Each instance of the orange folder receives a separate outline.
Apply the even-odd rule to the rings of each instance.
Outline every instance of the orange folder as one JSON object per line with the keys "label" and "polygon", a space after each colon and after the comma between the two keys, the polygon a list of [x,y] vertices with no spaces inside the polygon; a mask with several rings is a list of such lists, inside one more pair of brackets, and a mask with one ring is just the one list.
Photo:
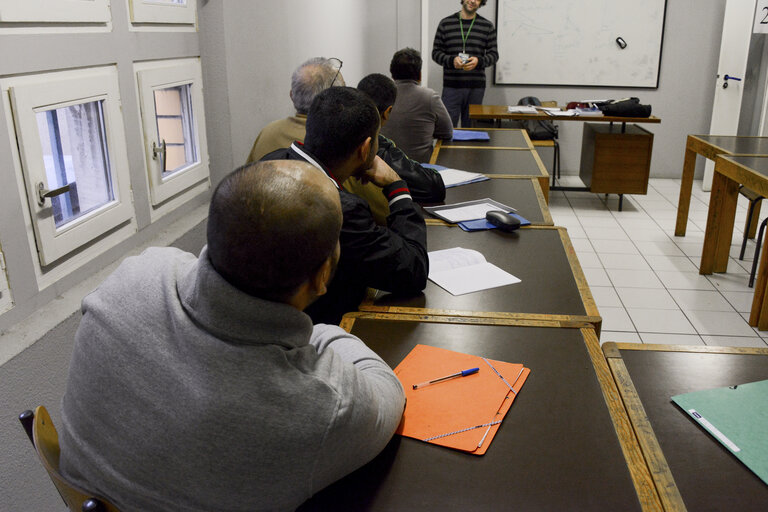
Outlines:
{"label": "orange folder", "polygon": [[[482,456],[486,452],[502,421],[530,373],[523,365],[498,361],[430,346],[418,344],[394,370],[405,390],[407,400],[403,419],[397,431],[401,435]],[[480,368],[477,373],[447,380],[416,389],[412,386],[475,367]]]}

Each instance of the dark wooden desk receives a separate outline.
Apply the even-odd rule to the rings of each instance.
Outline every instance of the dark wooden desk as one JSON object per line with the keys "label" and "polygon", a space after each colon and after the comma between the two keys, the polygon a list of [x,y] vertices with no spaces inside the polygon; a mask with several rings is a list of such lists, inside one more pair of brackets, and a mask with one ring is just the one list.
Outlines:
{"label": "dark wooden desk", "polygon": [[406,297],[380,292],[364,300],[359,309],[363,311],[472,317],[558,320],[571,325],[592,325],[599,334],[601,318],[565,229],[556,227],[535,227],[510,233],[494,230],[466,232],[457,227],[437,225],[427,225],[428,251],[459,247],[477,250],[483,254],[487,261],[521,279],[519,283],[457,296],[451,294],[429,280],[423,293],[410,297]]}
{"label": "dark wooden desk", "polygon": [[[492,175],[490,180],[455,187],[447,188],[445,201],[439,204],[452,204],[486,198],[490,198],[517,209],[519,214],[530,221],[534,225],[545,225],[550,226],[554,225],[542,190],[537,179],[513,179],[497,178]],[[444,224],[446,223],[421,210],[428,224]]]}
{"label": "dark wooden desk", "polygon": [[438,139],[437,145],[448,147],[490,147],[505,148],[528,149],[533,149],[533,145],[525,130],[519,129],[485,128],[462,128],[462,130],[477,131],[482,131],[489,134],[490,140],[486,141],[439,140]]}
{"label": "dark wooden desk", "polygon": [[543,113],[537,114],[509,113],[507,105],[481,105],[473,104],[469,106],[469,115],[471,119],[492,119],[499,120],[503,119],[518,120],[538,120],[561,121],[600,122],[627,124],[625,123],[660,123],[661,119],[657,117],[653,116],[646,118],[628,117],[608,116],[567,116],[557,115],[553,116]]}
{"label": "dark wooden desk", "polygon": [[548,200],[549,182],[549,176],[546,169],[537,152],[531,149],[510,149],[487,147],[457,147],[437,145],[429,162],[451,168],[506,178],[537,178],[546,199]]}
{"label": "dark wooden desk", "polygon": [[496,511],[500,510],[605,511],[661,510],[660,503],[595,336],[591,330],[478,323],[467,319],[401,317],[355,313],[347,316],[341,325],[362,339],[394,368],[416,344],[420,343],[506,361],[523,363],[533,371],[485,455],[479,457],[396,435],[380,455],[364,467],[317,494],[299,510],[411,511]]}
{"label": "dark wooden desk", "polygon": [[[675,231],[675,236],[685,236],[689,211],[695,168],[696,156],[700,155],[714,161],[718,155],[740,155],[747,156],[768,155],[768,137],[752,137],[705,135],[688,135],[686,145],[684,162],[681,180],[681,185]],[[759,218],[759,202],[756,206],[755,218]],[[754,226],[752,226],[750,236],[754,236]]]}
{"label": "dark wooden desk", "polygon": [[768,510],[768,487],[755,475],[669,400],[674,395],[705,389],[721,387],[768,379],[768,349],[729,348],[609,343],[602,346],[638,437],[666,510],[720,510]]}

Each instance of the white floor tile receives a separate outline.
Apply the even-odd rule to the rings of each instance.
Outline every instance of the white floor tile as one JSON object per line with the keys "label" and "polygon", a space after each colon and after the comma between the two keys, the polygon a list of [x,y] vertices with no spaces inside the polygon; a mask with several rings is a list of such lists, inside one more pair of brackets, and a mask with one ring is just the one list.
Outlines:
{"label": "white floor tile", "polygon": [[605,269],[614,287],[621,288],[629,287],[632,288],[663,288],[664,286],[653,271],[649,270],[634,270],[612,269]]}
{"label": "white floor tile", "polygon": [[[748,273],[740,274],[730,272],[732,273],[714,274],[706,276],[709,281],[714,285],[716,289],[723,291],[748,291],[752,290],[748,287],[749,277]],[[729,264],[729,269],[731,268]]]}
{"label": "white floor tile", "polygon": [[736,310],[721,293],[716,291],[694,290],[669,290],[669,292],[683,311],[710,311],[733,312]]}
{"label": "white floor tile", "polygon": [[682,311],[674,310],[628,308],[627,311],[638,332],[645,333],[697,334],[697,331]]}
{"label": "white floor tile", "polygon": [[629,288],[617,287],[616,290],[617,295],[624,307],[628,308],[661,309],[670,309],[675,310],[679,309],[678,305],[667,290],[663,289],[641,288]]}
{"label": "white floor tile", "polygon": [[591,243],[597,253],[607,253],[630,254],[638,254],[638,250],[633,243],[627,240],[591,240]]}
{"label": "white floor tile", "polygon": [[664,333],[639,333],[644,343],[653,344],[687,345],[704,345],[703,339],[698,335],[672,334]]}
{"label": "white floor tile", "polygon": [[692,272],[697,272],[697,268],[688,257],[684,256],[647,255],[646,254],[645,260],[654,271],[669,271]]}
{"label": "white floor tile", "polygon": [[679,241],[675,241],[676,245],[679,249],[681,253],[692,258],[699,259],[701,258],[703,247],[703,242],[695,242],[687,241],[683,242]]}
{"label": "white floor tile", "polygon": [[655,273],[667,289],[682,289],[705,290],[714,290],[715,288],[711,282],[706,277],[694,272],[660,271],[656,271]]}
{"label": "white floor tile", "polygon": [[590,286],[590,290],[597,306],[599,310],[604,307],[623,307],[623,304],[617,292],[613,287],[607,286]]}
{"label": "white floor tile", "polygon": [[635,241],[634,243],[641,254],[646,255],[684,256],[685,254],[673,241]]}
{"label": "white floor tile", "polygon": [[646,262],[642,255],[605,253],[598,256],[604,268],[609,269],[640,270],[651,270],[651,268]]}
{"label": "white floor tile", "polygon": [[580,264],[582,268],[603,268],[603,264],[597,254],[593,252],[587,253],[577,252],[577,256]]}
{"label": "white floor tile", "polygon": [[635,332],[604,331],[601,332],[600,340],[601,344],[605,342],[630,343],[642,343],[642,339],[641,339],[639,334]]}
{"label": "white floor tile", "polygon": [[588,223],[584,228],[585,232],[591,240],[612,240],[629,241],[630,239],[623,229],[619,228],[620,227],[613,228],[598,226],[590,226]]}
{"label": "white floor tile", "polygon": [[721,293],[737,312],[744,313],[749,313],[751,310],[754,293],[753,291],[722,291]]}
{"label": "white floor tile", "polygon": [[576,238],[578,239],[571,239],[571,244],[577,252],[585,251],[583,252],[596,252],[590,241],[587,239]]}
{"label": "white floor tile", "polygon": [[742,337],[720,336],[702,335],[701,337],[706,345],[711,346],[734,347],[745,347],[768,348],[768,343],[759,337]]}
{"label": "white floor tile", "polygon": [[607,331],[618,331],[637,332],[629,316],[624,308],[612,307],[606,307],[604,308],[599,308],[602,319],[602,330]]}
{"label": "white floor tile", "polygon": [[661,229],[657,227],[653,228],[635,229],[624,226],[628,236],[632,241],[639,242],[645,241],[660,242],[669,242],[670,240],[669,236]]}
{"label": "white floor tile", "polygon": [[605,270],[601,268],[583,268],[582,270],[584,274],[588,284],[590,288],[598,286],[612,286],[611,280],[609,278]]}
{"label": "white floor tile", "polygon": [[733,312],[693,311],[686,312],[690,321],[694,326],[699,334],[730,336],[754,336],[754,331],[739,313]]}

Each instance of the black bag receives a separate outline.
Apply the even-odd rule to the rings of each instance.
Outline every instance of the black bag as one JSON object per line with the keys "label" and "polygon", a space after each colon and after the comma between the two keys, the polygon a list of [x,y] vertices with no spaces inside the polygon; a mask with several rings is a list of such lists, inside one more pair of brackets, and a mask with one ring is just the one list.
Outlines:
{"label": "black bag", "polygon": [[613,100],[597,107],[607,116],[632,117],[646,118],[651,116],[651,105],[642,105],[637,97],[632,97],[619,100]]}
{"label": "black bag", "polygon": [[[522,126],[528,133],[530,140],[547,140],[556,139],[558,134],[558,128],[550,121],[544,121],[533,120],[529,121],[523,121]],[[526,96],[519,100],[518,105],[541,106],[540,100],[536,97],[530,96]]]}

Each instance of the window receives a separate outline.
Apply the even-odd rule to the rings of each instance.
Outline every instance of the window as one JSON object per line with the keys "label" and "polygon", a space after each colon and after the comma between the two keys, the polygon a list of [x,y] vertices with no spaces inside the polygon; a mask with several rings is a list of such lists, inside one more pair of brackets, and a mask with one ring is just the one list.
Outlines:
{"label": "window", "polygon": [[0,22],[71,22],[94,23],[105,23],[110,21],[109,2],[105,0],[0,0]]}
{"label": "window", "polygon": [[49,265],[133,218],[125,144],[116,69],[109,67],[96,69],[55,73],[20,78],[8,87],[13,111],[27,201],[41,266]]}
{"label": "window", "polygon": [[137,72],[150,192],[152,205],[156,206],[186,191],[198,183],[207,181],[209,175],[202,92],[202,79],[199,59],[186,59],[181,61],[146,63],[137,66]]}
{"label": "window", "polygon": [[130,0],[131,14],[131,21],[134,23],[155,23],[178,24],[195,24],[196,20],[196,0]]}

